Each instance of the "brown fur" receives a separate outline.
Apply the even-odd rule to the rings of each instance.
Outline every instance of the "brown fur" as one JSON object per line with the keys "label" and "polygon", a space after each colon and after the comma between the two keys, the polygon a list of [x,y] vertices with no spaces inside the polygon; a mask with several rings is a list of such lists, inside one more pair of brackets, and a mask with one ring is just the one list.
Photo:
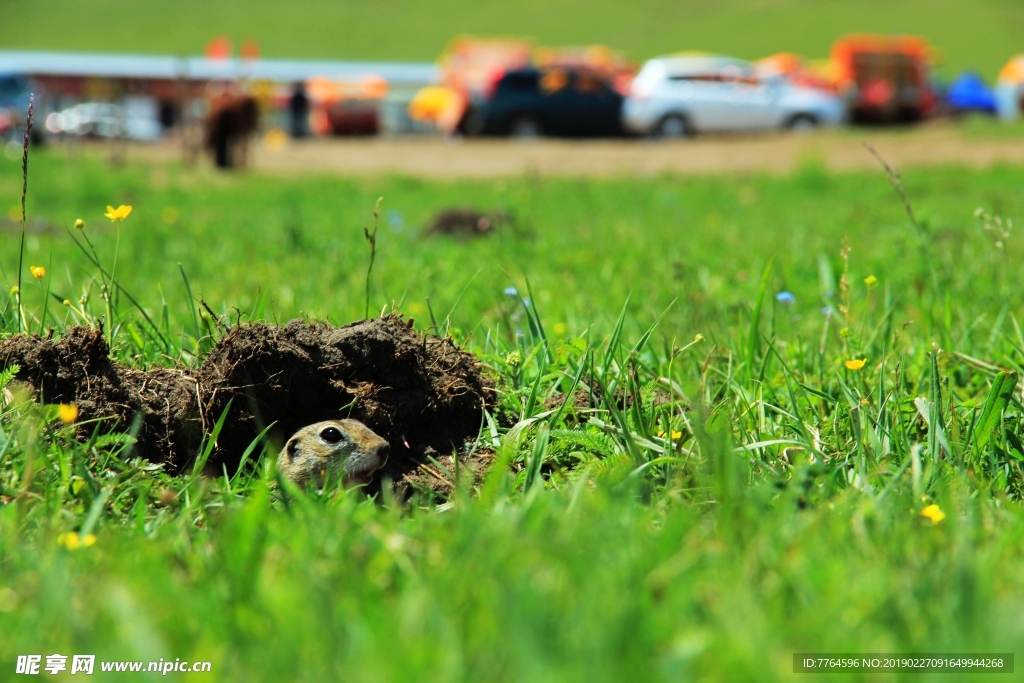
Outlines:
{"label": "brown fur", "polygon": [[[329,481],[341,481],[347,486],[368,483],[374,472],[384,465],[388,458],[390,447],[386,441],[359,421],[346,419],[319,422],[300,429],[288,441],[277,458],[277,470],[301,488],[313,483],[320,489]],[[331,427],[339,431],[342,439],[333,443],[324,436]]]}
{"label": "brown fur", "polygon": [[250,96],[222,95],[211,101],[210,110],[205,124],[206,132],[205,146],[213,153],[215,165],[220,168],[231,168],[245,165],[247,153],[248,138],[258,128],[259,111],[256,99]]}

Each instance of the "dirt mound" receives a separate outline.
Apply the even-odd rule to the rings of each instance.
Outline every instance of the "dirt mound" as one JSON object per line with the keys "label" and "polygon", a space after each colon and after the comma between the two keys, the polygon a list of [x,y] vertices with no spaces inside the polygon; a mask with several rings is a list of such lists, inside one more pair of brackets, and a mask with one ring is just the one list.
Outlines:
{"label": "dirt mound", "polygon": [[[178,472],[193,460],[202,437],[228,411],[210,463],[217,470],[235,471],[246,447],[272,422],[271,441],[281,443],[297,429],[321,420],[343,417],[358,419],[389,441],[393,454],[382,473],[397,482],[414,472],[431,456],[459,449],[479,431],[482,409],[491,403],[493,389],[473,355],[456,348],[450,340],[420,335],[396,315],[339,327],[293,321],[282,327],[263,324],[240,325],[216,345],[199,368],[191,372],[170,368],[139,371],[113,363],[101,332],[75,327],[60,341],[18,335],[0,343],[0,367],[16,364],[22,368],[16,378],[34,387],[43,402],[78,404],[81,419],[116,417],[101,424],[103,431],[125,431],[141,415],[138,448],[146,459],[167,464],[169,471]],[[88,424],[82,427],[83,437],[92,430]]]}
{"label": "dirt mound", "polygon": [[512,223],[509,215],[500,211],[485,213],[469,208],[452,208],[443,210],[436,215],[427,229],[425,234],[432,235],[443,235],[463,238],[484,236],[493,233],[499,225]]}
{"label": "dirt mound", "polygon": [[[169,369],[158,369],[147,372],[117,365],[109,357],[109,348],[101,331],[83,327],[74,327],[59,341],[33,336],[16,336],[0,343],[0,368],[15,364],[21,367],[16,380],[28,384],[37,391],[43,403],[74,403],[79,409],[79,424],[98,418],[116,418],[101,423],[101,432],[128,431],[135,419],[141,419],[137,436],[137,452],[154,461],[167,463],[169,471],[177,471],[187,463],[197,448],[202,437],[200,416],[195,398],[195,381],[182,372]],[[85,423],[78,429],[81,438],[89,438],[96,424]]]}
{"label": "dirt mound", "polygon": [[218,446],[217,457],[231,468],[260,430],[273,421],[280,443],[296,430],[313,422],[345,416],[361,421],[390,442],[392,456],[382,472],[396,481],[433,451],[449,453],[479,432],[483,406],[490,404],[491,386],[482,376],[476,358],[454,346],[450,340],[422,336],[412,330],[397,316],[361,322],[339,328],[293,321],[283,327],[255,324],[237,328],[210,353],[199,372],[202,387],[216,387],[216,391],[202,397],[203,413],[214,422],[232,402]]}

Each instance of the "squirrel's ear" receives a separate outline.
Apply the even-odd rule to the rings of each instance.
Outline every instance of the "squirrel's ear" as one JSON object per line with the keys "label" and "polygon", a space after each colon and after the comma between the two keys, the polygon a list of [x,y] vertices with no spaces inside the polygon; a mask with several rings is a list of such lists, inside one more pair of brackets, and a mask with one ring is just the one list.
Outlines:
{"label": "squirrel's ear", "polygon": [[287,452],[289,461],[294,461],[298,455],[298,449],[299,441],[297,438],[293,438],[286,444],[286,452]]}

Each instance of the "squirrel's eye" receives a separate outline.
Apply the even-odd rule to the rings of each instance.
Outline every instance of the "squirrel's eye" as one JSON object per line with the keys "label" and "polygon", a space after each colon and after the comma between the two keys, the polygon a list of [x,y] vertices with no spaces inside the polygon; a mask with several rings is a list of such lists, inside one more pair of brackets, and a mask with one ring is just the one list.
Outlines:
{"label": "squirrel's eye", "polygon": [[320,435],[321,439],[328,443],[337,443],[343,440],[344,436],[340,430],[334,427],[328,427],[321,432]]}

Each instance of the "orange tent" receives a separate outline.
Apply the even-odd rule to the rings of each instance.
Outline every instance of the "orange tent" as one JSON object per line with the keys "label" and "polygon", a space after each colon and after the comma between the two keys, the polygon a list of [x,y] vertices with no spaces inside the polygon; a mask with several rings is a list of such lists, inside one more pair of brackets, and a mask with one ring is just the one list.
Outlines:
{"label": "orange tent", "polygon": [[1011,58],[1001,70],[998,76],[995,91],[997,103],[997,110],[999,117],[1005,120],[1013,120],[1019,118],[1024,107],[1024,54],[1018,54]]}
{"label": "orange tent", "polygon": [[1016,55],[1008,61],[1000,71],[996,82],[1017,85],[1024,84],[1024,54]]}

